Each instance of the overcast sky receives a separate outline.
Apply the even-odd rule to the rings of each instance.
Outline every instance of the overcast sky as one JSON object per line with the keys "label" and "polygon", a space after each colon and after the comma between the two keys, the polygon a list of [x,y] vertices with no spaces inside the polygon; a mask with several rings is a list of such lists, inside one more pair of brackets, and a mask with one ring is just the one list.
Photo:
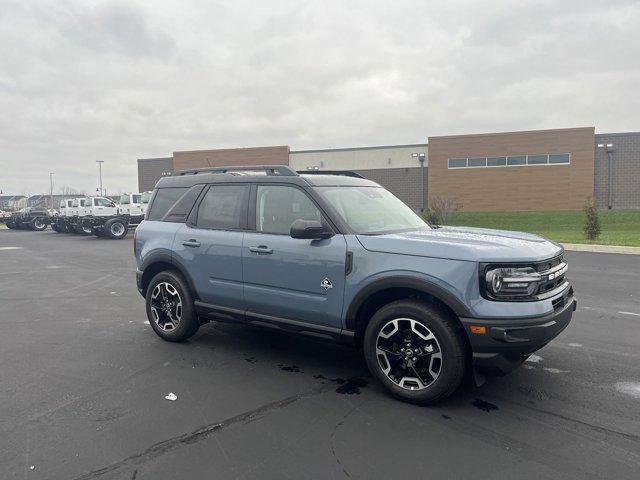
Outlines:
{"label": "overcast sky", "polygon": [[37,193],[49,191],[49,172],[54,172],[55,191],[65,186],[92,193],[98,184],[97,160],[103,160],[103,182],[110,193],[137,189],[137,158],[168,156],[175,150],[286,144],[296,149],[414,143],[424,143],[430,135],[584,126],[596,126],[596,132],[640,131],[640,1],[401,1],[292,1],[103,1],[26,1],[0,0],[0,189],[5,193]]}

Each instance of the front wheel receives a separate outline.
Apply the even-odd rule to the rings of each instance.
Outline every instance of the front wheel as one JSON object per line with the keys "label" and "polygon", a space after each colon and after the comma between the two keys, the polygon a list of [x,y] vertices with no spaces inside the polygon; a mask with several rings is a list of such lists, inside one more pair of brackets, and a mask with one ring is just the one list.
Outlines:
{"label": "front wheel", "polygon": [[199,327],[199,320],[195,313],[193,297],[187,283],[179,273],[170,270],[158,273],[151,281],[146,291],[146,309],[149,322],[156,334],[165,340],[175,342],[184,341],[196,333]]}
{"label": "front wheel", "polygon": [[384,306],[373,316],[366,329],[363,346],[366,361],[370,371],[395,397],[411,403],[422,404],[432,404],[446,399],[460,386],[465,372],[465,354],[464,331],[455,319],[437,306],[417,300],[399,300]]}
{"label": "front wheel", "polygon": [[34,230],[35,231],[41,231],[46,230],[47,226],[46,222],[41,218],[37,217],[31,221],[29,225],[30,229]]}

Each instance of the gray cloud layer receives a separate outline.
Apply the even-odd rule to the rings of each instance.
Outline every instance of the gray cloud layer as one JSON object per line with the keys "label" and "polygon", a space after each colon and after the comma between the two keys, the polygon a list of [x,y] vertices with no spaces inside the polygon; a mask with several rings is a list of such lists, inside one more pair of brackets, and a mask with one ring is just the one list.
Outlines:
{"label": "gray cloud layer", "polygon": [[378,1],[199,1],[168,2],[4,1],[0,6],[0,189],[6,193],[37,193],[48,190],[48,172],[53,171],[57,189],[64,185],[89,192],[97,188],[97,160],[104,160],[104,179],[110,192],[136,189],[136,158],[168,155],[175,150],[218,147],[286,144],[294,148],[305,148],[424,142],[429,135],[595,125],[599,131],[640,130],[640,2],[636,1]]}

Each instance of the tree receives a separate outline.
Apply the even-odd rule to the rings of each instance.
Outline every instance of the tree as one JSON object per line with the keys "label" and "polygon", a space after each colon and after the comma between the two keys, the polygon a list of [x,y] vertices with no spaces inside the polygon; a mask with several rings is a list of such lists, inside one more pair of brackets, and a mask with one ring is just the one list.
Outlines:
{"label": "tree", "polygon": [[428,223],[434,225],[447,225],[451,217],[459,208],[459,207],[452,199],[444,197],[431,197],[429,200],[428,208],[423,214]]}
{"label": "tree", "polygon": [[586,201],[584,206],[585,218],[585,222],[583,230],[587,240],[592,241],[597,239],[601,232],[601,227],[596,204],[593,198],[589,197]]}

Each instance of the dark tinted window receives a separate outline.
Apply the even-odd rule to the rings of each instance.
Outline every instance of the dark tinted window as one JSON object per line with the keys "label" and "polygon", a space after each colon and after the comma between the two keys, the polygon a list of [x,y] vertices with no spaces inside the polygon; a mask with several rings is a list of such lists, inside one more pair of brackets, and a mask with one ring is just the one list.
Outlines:
{"label": "dark tinted window", "polygon": [[215,185],[210,188],[205,195],[198,209],[196,225],[200,228],[228,230],[239,229],[244,225],[243,218],[246,218],[247,195],[248,187],[241,185]]}
{"label": "dark tinted window", "polygon": [[163,188],[157,190],[156,194],[154,199],[147,220],[161,220],[168,211],[173,205],[188,189],[186,188]]}

